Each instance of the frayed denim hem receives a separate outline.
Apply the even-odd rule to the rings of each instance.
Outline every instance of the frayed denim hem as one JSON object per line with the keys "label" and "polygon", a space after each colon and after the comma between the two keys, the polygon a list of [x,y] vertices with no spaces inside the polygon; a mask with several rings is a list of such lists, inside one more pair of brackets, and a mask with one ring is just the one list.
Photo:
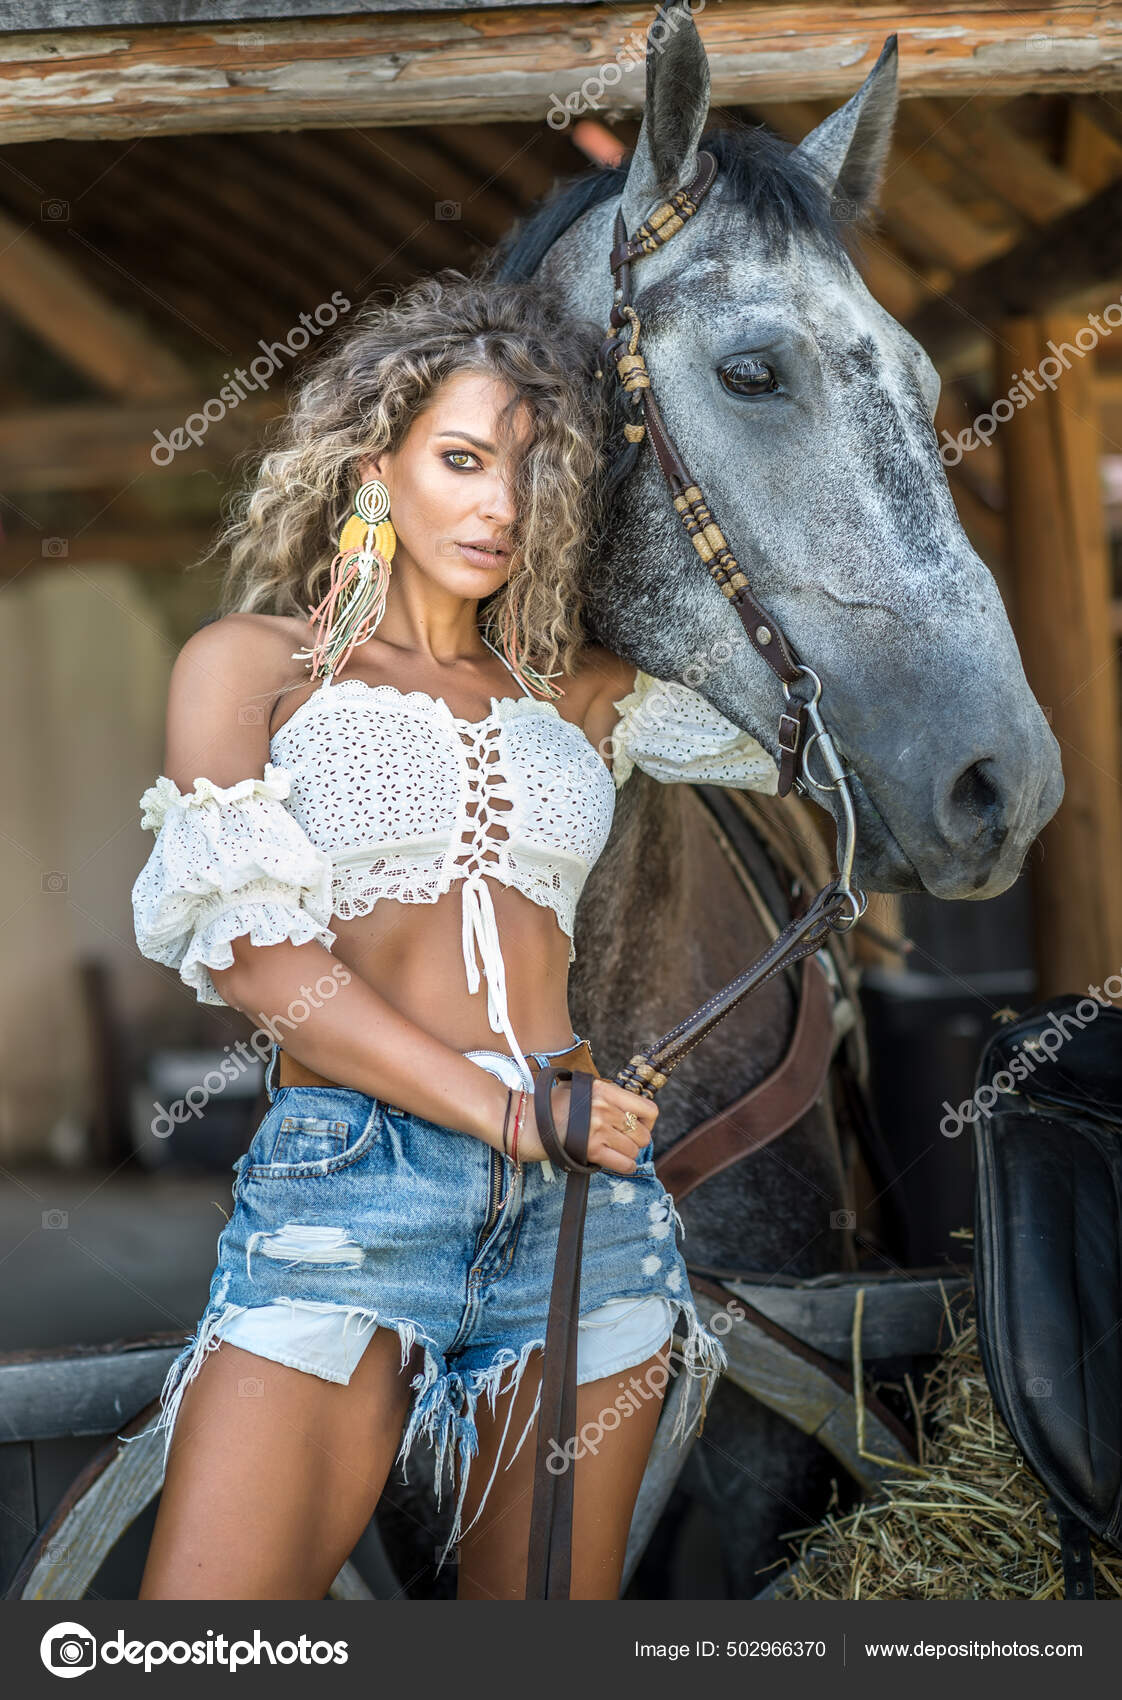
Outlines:
{"label": "frayed denim hem", "polygon": [[[222,1329],[235,1317],[255,1308],[228,1301],[221,1305],[208,1307],[189,1343],[169,1367],[159,1398],[160,1414],[152,1427],[132,1436],[117,1435],[118,1439],[125,1442],[160,1433],[165,1435],[163,1469],[165,1474],[175,1425],[183,1395],[188,1385],[197,1375],[207,1354],[222,1345]],[[425,1343],[426,1363],[431,1360],[431,1338],[414,1321],[382,1319],[379,1312],[364,1307],[295,1299],[283,1296],[269,1303],[287,1303],[297,1308],[321,1312],[336,1311],[345,1313],[344,1329],[352,1316],[356,1317],[356,1328],[394,1327],[401,1341],[401,1369],[405,1368],[410,1354],[419,1337]],[[255,1355],[296,1368],[330,1382],[347,1385],[350,1377],[317,1366],[313,1367],[256,1351]],[[416,1388],[421,1378],[417,1376],[411,1384]]]}
{"label": "frayed denim hem", "polygon": [[[423,1434],[435,1451],[434,1490],[438,1509],[441,1505],[446,1469],[453,1486],[458,1459],[460,1482],[452,1528],[436,1566],[438,1575],[448,1555],[483,1512],[501,1460],[514,1407],[511,1399],[492,1471],[471,1522],[463,1529],[462,1517],[472,1458],[478,1455],[479,1439],[475,1415],[482,1396],[495,1416],[498,1397],[516,1391],[533,1351],[544,1352],[545,1338],[528,1341],[518,1352],[502,1346],[489,1367],[463,1373],[449,1368],[431,1338],[411,1319],[382,1319],[377,1311],[362,1307],[281,1298],[296,1307],[319,1311],[342,1311],[357,1318],[357,1327],[393,1327],[401,1341],[401,1369],[419,1339],[424,1345],[424,1368],[410,1382],[415,1396],[395,1460],[402,1468],[402,1479],[408,1482],[407,1467],[414,1441]],[[162,1469],[166,1472],[173,1432],[185,1389],[197,1375],[207,1354],[222,1345],[222,1329],[228,1321],[254,1307],[229,1302],[207,1309],[193,1338],[169,1367],[160,1395],[160,1415],[153,1426],[134,1436],[116,1436],[123,1443],[162,1432],[165,1438]],[[692,1301],[668,1295],[669,1305],[676,1307],[675,1330],[684,1316],[687,1333],[680,1353],[672,1351],[688,1375],[702,1380],[698,1433],[703,1423],[713,1389],[727,1365],[727,1356],[718,1339],[700,1321]],[[537,1417],[542,1392],[539,1385],[531,1411],[505,1469],[518,1455]],[[687,1400],[681,1400],[671,1438],[681,1444],[686,1437]],[[290,1367],[345,1385],[346,1377],[292,1363]],[[504,1387],[503,1379],[508,1370],[514,1371]],[[616,1373],[633,1366],[624,1363]]]}
{"label": "frayed denim hem", "polygon": [[[467,1382],[454,1370],[442,1376],[416,1378],[413,1384],[423,1388],[406,1429],[398,1456],[403,1466],[416,1432],[437,1433],[437,1505],[441,1494],[441,1471],[451,1441],[459,1447],[461,1480],[452,1529],[436,1567],[438,1575],[450,1550],[475,1524],[484,1510],[506,1443],[515,1401],[510,1400],[492,1471],[471,1522],[462,1527],[462,1510],[468,1482],[469,1462],[479,1451],[475,1416],[480,1396],[486,1396],[493,1416],[499,1394],[511,1394],[518,1388],[532,1352],[544,1352],[545,1338],[528,1341],[517,1354],[512,1348],[500,1348],[489,1368],[468,1372]],[[685,1373],[702,1381],[697,1430],[701,1430],[713,1391],[727,1365],[727,1356],[719,1340],[701,1323],[692,1301],[671,1297],[668,1302],[676,1308],[675,1329],[683,1316],[686,1320],[686,1336],[679,1357]],[[510,1469],[532,1428],[540,1407],[541,1384],[517,1444],[503,1468]],[[681,1445],[687,1436],[688,1400],[681,1400],[670,1437]],[[456,1414],[450,1407],[453,1399],[458,1407],[466,1401],[467,1409]],[[504,1387],[502,1378],[508,1369],[514,1372]],[[634,1365],[623,1363],[614,1375]],[[645,1348],[639,1363],[652,1353]]]}

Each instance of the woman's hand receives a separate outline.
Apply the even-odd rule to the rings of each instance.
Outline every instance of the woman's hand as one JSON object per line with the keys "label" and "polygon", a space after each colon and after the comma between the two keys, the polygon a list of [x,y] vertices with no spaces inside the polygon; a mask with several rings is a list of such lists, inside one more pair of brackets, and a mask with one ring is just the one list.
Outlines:
{"label": "woman's hand", "polygon": [[[655,1102],[598,1076],[592,1084],[589,1140],[586,1161],[624,1176],[636,1173],[638,1153],[649,1141],[659,1110]],[[517,1155],[520,1161],[541,1162],[548,1158],[537,1127],[533,1093],[527,1093],[525,1110],[519,1134]],[[562,1145],[566,1144],[571,1092],[571,1082],[557,1082],[550,1091],[554,1123]],[[517,1095],[512,1105],[508,1141],[517,1107]],[[626,1117],[630,1112],[636,1117],[633,1129],[626,1126]]]}

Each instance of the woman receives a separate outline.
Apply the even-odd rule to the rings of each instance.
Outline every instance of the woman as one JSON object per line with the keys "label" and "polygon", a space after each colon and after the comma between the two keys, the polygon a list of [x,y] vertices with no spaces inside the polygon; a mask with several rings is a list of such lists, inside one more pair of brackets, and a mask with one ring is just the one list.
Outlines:
{"label": "woman", "polygon": [[[775,765],[758,744],[684,686],[654,680],[584,637],[579,594],[597,530],[594,492],[603,431],[592,371],[598,328],[566,321],[535,286],[483,284],[447,271],[360,313],[314,365],[232,526],[222,616],[195,633],[176,660],[169,692],[166,771],[140,802],[157,841],[133,891],[138,946],[209,1001],[240,1010],[280,1040],[268,1069],[269,1108],[238,1171],[206,1310],[194,1338],[171,1367],[160,1399],[167,1472],[141,1598],[322,1598],[371,1516],[391,1467],[423,1432],[434,1444],[438,1499],[446,1464],[460,1483],[449,1547],[459,1541],[458,1598],[523,1597],[540,1370],[564,1184],[537,1136],[528,1057],[589,1056],[567,1013],[575,900],[610,831],[616,791],[635,763],[664,779],[696,777],[775,790]],[[578,1433],[594,1435],[575,1458],[571,1598],[617,1598],[630,1519],[658,1418],[676,1312],[684,1325],[681,1365],[709,1391],[726,1358],[692,1306],[670,1198],[653,1173],[654,1105],[598,1077],[593,1086],[580,1312]],[[563,1139],[569,1086],[556,1085],[550,1102]]]}

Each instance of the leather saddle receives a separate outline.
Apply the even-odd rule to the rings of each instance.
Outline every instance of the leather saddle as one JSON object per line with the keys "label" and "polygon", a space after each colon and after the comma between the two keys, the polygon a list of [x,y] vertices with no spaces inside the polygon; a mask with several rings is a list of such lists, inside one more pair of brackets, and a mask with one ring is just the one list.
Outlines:
{"label": "leather saddle", "polygon": [[1067,1598],[1095,1598],[1089,1530],[1122,1553],[1122,1011],[1066,993],[1039,1004],[989,1037],[978,1063],[974,1099],[975,1207],[975,1279],[982,1365],[997,1408],[1026,1461],[1050,1495],[1049,1508],[1057,1518]]}

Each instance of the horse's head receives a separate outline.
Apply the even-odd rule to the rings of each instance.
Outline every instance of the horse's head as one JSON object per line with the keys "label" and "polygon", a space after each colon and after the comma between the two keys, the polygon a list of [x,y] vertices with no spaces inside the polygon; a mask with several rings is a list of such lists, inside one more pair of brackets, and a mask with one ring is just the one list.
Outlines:
{"label": "horse's head", "polygon": [[[918,342],[871,297],[850,258],[842,228],[871,210],[888,152],[896,106],[896,39],[890,39],[859,91],[792,150],[760,130],[704,131],[709,105],[708,63],[690,14],[672,5],[660,47],[648,42],[646,107],[631,159],[574,184],[526,226],[503,263],[506,276],[534,274],[557,285],[575,310],[607,326],[612,294],[608,257],[617,206],[630,233],[695,172],[701,145],[717,155],[719,175],[699,210],[664,246],[635,262],[631,284],[654,394],[685,463],[697,479],[757,598],[822,682],[821,710],[853,782],[858,831],[856,883],[881,891],[923,889],[943,898],[993,897],[1015,881],[1031,842],[1059,806],[1064,788],[1057,743],[1028,685],[997,586],[959,524],[932,426],[939,376]],[[644,443],[613,504],[606,557],[589,597],[588,624],[601,641],[657,677],[682,678],[776,754],[782,691],[684,533],[649,445]],[[836,793],[810,792],[836,812]],[[609,359],[603,382],[618,383]]]}

